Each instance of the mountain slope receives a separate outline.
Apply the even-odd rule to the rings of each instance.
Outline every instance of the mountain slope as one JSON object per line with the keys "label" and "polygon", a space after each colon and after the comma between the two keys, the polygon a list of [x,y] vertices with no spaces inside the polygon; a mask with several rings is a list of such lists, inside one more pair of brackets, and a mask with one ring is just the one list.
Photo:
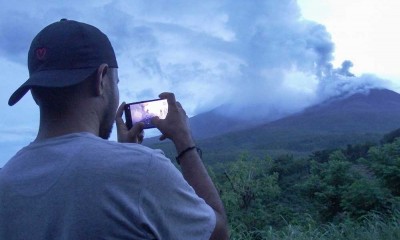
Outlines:
{"label": "mountain slope", "polygon": [[257,155],[262,156],[266,154],[274,155],[289,152],[295,154],[306,155],[313,151],[329,148],[333,148],[345,146],[348,144],[363,143],[367,141],[376,142],[380,140],[384,134],[400,127],[400,95],[392,91],[383,89],[382,90],[374,89],[367,94],[358,93],[344,99],[324,103],[307,109],[300,113],[272,122],[249,129],[235,132],[199,141],[199,144],[208,150],[210,154],[210,158],[228,160],[239,153],[244,151],[248,151]]}
{"label": "mountain slope", "polygon": [[351,131],[356,132],[378,131],[379,132],[391,130],[394,126],[400,126],[399,122],[400,110],[400,96],[398,93],[384,89],[372,89],[368,94],[357,93],[347,98],[318,105],[307,109],[300,114],[283,119],[273,124],[276,126],[284,126],[290,124],[300,125],[302,127],[314,131],[318,130],[331,132],[336,131],[343,132],[347,132]]}
{"label": "mountain slope", "polygon": [[221,112],[223,112],[223,106],[208,112],[197,115],[189,119],[192,132],[196,139],[201,139],[213,137],[228,133],[243,130],[271,121],[268,119],[246,120],[246,121],[223,115]]}
{"label": "mountain slope", "polygon": [[[336,99],[309,108],[299,113],[278,120],[247,128],[243,130],[235,131],[235,124],[241,124],[232,120],[232,125],[220,131],[226,122],[218,121],[224,118],[212,118],[214,113],[199,115],[196,120],[191,122],[192,127],[196,130],[195,134],[198,143],[203,149],[205,160],[211,162],[218,161],[227,161],[236,158],[238,154],[246,152],[263,157],[267,155],[276,155],[289,153],[297,155],[307,155],[314,151],[330,148],[335,148],[357,143],[376,142],[380,140],[384,134],[400,127],[400,94],[386,89],[374,89],[365,94],[358,93],[343,99]],[[175,154],[171,146],[157,145],[152,146],[163,148],[171,157]],[[203,137],[198,137],[203,128]],[[219,135],[225,131],[225,134]],[[212,131],[216,132],[212,135]],[[205,136],[213,136],[207,138]]]}

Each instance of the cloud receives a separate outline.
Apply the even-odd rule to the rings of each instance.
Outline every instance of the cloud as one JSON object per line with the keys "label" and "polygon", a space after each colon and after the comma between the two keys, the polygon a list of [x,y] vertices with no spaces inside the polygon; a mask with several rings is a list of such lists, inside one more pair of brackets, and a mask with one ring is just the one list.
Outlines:
{"label": "cloud", "polygon": [[12,126],[7,128],[4,126],[0,126],[0,143],[9,142],[16,142],[25,141],[28,139],[33,140],[36,136],[37,130],[35,127],[29,126]]}
{"label": "cloud", "polygon": [[[109,27],[116,36],[117,43],[116,48],[120,58],[121,88],[122,96],[135,100],[157,96],[160,91],[174,91],[180,100],[185,103],[190,113],[196,113],[214,108],[228,102],[232,106],[247,107],[251,105],[264,105],[263,109],[272,108],[277,109],[281,108],[292,109],[288,101],[277,101],[279,95],[297,99],[304,97],[304,101],[310,102],[310,97],[301,92],[296,92],[293,87],[285,88],[290,81],[283,78],[293,69],[306,75],[318,73],[332,58],[333,44],[328,33],[322,25],[301,20],[299,10],[295,1],[256,1],[251,3],[243,1],[205,1],[195,4],[189,4],[185,1],[174,1],[175,4],[155,3],[149,4],[139,0],[130,5],[123,1],[114,1],[113,12],[118,12],[118,19],[125,19],[122,25]],[[316,85],[312,75],[304,85],[310,85],[309,89]]]}
{"label": "cloud", "polygon": [[[334,47],[331,37],[323,25],[302,19],[297,2],[293,0],[269,0],[239,1],[229,0],[217,1],[209,0],[194,2],[182,0],[166,1],[128,1],[118,0],[77,2],[49,2],[41,0],[35,2],[23,1],[29,11],[18,8],[2,10],[3,15],[13,21],[2,21],[0,28],[2,35],[0,42],[0,51],[9,58],[24,65],[30,41],[39,29],[63,17],[89,23],[98,27],[109,36],[117,53],[119,65],[121,99],[127,102],[155,98],[162,91],[173,91],[191,116],[228,103],[232,110],[253,107],[260,116],[273,113],[283,115],[296,111],[346,89],[357,90],[356,84],[371,86],[371,77],[362,77],[359,82],[342,77],[345,73],[349,73],[350,65],[342,66],[341,77],[335,81],[336,75],[328,74],[334,67],[330,64],[333,59]],[[379,81],[374,81],[375,85],[379,85]],[[363,79],[369,83],[364,84]]]}
{"label": "cloud", "polygon": [[34,136],[33,130],[38,126],[38,110],[29,94],[11,109],[7,104],[8,98],[15,89],[27,79],[27,52],[32,38],[44,27],[63,18],[85,22],[96,26],[108,35],[115,49],[119,64],[121,101],[130,102],[155,98],[163,91],[173,91],[190,116],[221,106],[224,113],[236,116],[253,117],[267,119],[279,118],[335,96],[342,96],[376,87],[390,87],[388,82],[371,74],[356,76],[351,72],[352,62],[347,60],[340,66],[333,66],[335,46],[325,26],[302,18],[296,0],[257,0],[247,1],[225,0],[218,1],[212,0],[195,1],[179,0],[164,1],[160,0],[149,1],[143,0],[106,0],[68,1],[22,0],[17,3],[8,2],[0,7],[0,61],[3,67],[0,100],[2,123],[0,130],[3,134],[0,142],[3,155],[11,156],[9,146],[29,142]]}
{"label": "cloud", "polygon": [[18,150],[27,145],[35,139],[36,134],[36,130],[33,126],[19,125],[8,126],[0,125],[0,169]]}
{"label": "cloud", "polygon": [[28,48],[31,40],[35,34],[35,27],[33,27],[36,21],[28,17],[22,12],[14,11],[9,11],[11,12],[2,13],[4,18],[8,21],[0,21],[0,51],[2,55],[17,62],[26,63],[27,59],[26,54]]}
{"label": "cloud", "polygon": [[117,38],[117,47],[121,64],[121,91],[124,98],[136,100],[155,97],[160,91],[174,91],[180,100],[187,104],[188,112],[194,114],[224,105],[224,112],[236,115],[244,109],[252,111],[256,117],[274,116],[278,117],[295,112],[344,91],[357,91],[362,88],[356,86],[371,87],[381,84],[378,78],[364,77],[357,81],[347,79],[342,76],[348,74],[352,63],[348,62],[340,68],[342,74],[330,75],[330,80],[326,78],[327,71],[333,69],[331,63],[333,59],[334,45],[329,34],[323,25],[301,19],[299,8],[294,0],[272,1],[205,1],[195,4],[190,4],[186,1],[176,1],[172,4],[156,2],[150,4],[139,1],[129,5],[124,1],[114,1],[113,6],[119,17],[125,19],[123,25],[111,27]]}

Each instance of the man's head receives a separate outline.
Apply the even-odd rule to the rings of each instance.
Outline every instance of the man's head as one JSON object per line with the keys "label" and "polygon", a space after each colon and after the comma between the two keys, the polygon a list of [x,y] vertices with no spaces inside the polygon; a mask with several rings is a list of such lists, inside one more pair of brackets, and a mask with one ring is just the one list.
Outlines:
{"label": "man's head", "polygon": [[99,29],[87,24],[69,20],[63,19],[61,21],[51,24],[38,33],[32,42],[29,50],[28,57],[29,79],[19,88],[13,93],[9,100],[8,104],[11,106],[17,102],[33,87],[66,87],[78,84],[89,77],[101,64],[106,63],[111,68],[118,68],[114,51],[106,35],[102,33]]}
{"label": "man's head", "polygon": [[[57,88],[53,87],[32,87],[31,91],[33,98],[41,111],[41,118],[51,118],[57,121],[63,118],[67,118],[76,115],[76,111],[83,117],[90,115],[96,117],[99,123],[98,130],[99,136],[104,139],[108,139],[110,136],[115,117],[115,113],[118,105],[119,99],[118,83],[119,81],[117,68],[108,68],[107,64],[103,64],[85,80],[77,84],[70,86]],[[84,120],[89,123],[91,119],[85,118]]]}
{"label": "man's head", "polygon": [[[100,128],[99,135],[104,138],[108,138],[112,125],[116,108],[118,104],[118,90],[117,86],[118,78],[117,70],[118,66],[113,48],[107,36],[95,27],[81,22],[62,19],[61,21],[51,24],[38,33],[31,44],[28,56],[29,79],[16,90],[11,96],[8,103],[11,106],[17,102],[31,89],[35,100],[41,108],[51,112],[66,110],[71,107],[84,97],[93,94],[100,97],[104,106],[98,114],[100,119]],[[55,108],[56,104],[59,109]]]}

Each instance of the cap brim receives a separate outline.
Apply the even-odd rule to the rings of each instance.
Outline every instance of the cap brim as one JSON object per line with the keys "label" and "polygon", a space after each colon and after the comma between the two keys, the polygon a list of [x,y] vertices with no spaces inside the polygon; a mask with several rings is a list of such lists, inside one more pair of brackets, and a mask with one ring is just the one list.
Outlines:
{"label": "cap brim", "polygon": [[41,87],[63,87],[75,85],[88,78],[97,68],[85,68],[81,69],[56,70],[39,71],[31,75],[29,79],[16,90],[11,96],[8,101],[8,105],[11,106],[18,102],[32,87],[40,86]]}

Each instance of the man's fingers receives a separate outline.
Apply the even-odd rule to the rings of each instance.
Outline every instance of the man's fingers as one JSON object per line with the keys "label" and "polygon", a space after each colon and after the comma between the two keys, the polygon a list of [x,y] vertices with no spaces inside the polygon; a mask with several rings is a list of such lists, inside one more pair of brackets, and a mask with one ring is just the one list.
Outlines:
{"label": "man's fingers", "polygon": [[128,136],[129,136],[128,139],[130,139],[129,142],[139,143],[143,143],[142,142],[144,138],[144,123],[140,122],[135,124],[134,124],[130,130],[129,129]]}
{"label": "man's fingers", "polygon": [[152,118],[151,121],[152,124],[157,127],[159,126],[159,122],[161,121],[159,117],[157,116],[156,116]]}
{"label": "man's fingers", "polygon": [[118,118],[122,118],[123,113],[124,109],[124,106],[127,104],[124,102],[122,102],[120,106],[119,106],[117,111],[116,114],[116,119]]}
{"label": "man's fingers", "polygon": [[117,129],[121,128],[122,127],[126,127],[124,122],[122,118],[122,115],[124,110],[125,102],[123,102],[119,107],[116,113],[116,117],[115,118]]}
{"label": "man's fingers", "polygon": [[158,96],[162,99],[167,99],[167,100],[169,107],[171,106],[175,106],[176,102],[175,95],[172,93],[168,92],[164,92],[162,93]]}
{"label": "man's fingers", "polygon": [[179,109],[186,115],[186,111],[185,111],[180,103],[180,101],[179,103],[177,100],[176,105],[178,108]]}
{"label": "man's fingers", "polygon": [[116,114],[115,119],[117,124],[121,124],[121,120],[123,124],[123,122],[122,117],[124,109],[125,103],[124,101],[118,108]]}
{"label": "man's fingers", "polygon": [[130,130],[129,131],[134,135],[138,135],[143,132],[144,128],[144,124],[143,122],[139,122],[135,124],[134,124]]}
{"label": "man's fingers", "polygon": [[140,134],[139,132],[138,139],[138,143],[142,143],[144,139],[144,132],[143,130]]}

